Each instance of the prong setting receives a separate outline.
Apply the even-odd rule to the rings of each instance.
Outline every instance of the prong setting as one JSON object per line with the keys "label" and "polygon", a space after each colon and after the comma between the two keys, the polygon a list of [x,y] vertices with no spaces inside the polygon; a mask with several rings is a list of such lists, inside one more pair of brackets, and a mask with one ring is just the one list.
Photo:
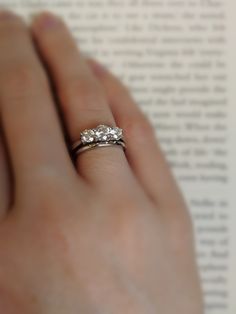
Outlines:
{"label": "prong setting", "polygon": [[94,142],[94,143],[111,141],[115,141],[119,140],[123,138],[123,133],[121,128],[108,126],[104,125],[100,125],[95,128],[91,129],[87,129],[82,132],[80,137],[83,144],[90,144]]}

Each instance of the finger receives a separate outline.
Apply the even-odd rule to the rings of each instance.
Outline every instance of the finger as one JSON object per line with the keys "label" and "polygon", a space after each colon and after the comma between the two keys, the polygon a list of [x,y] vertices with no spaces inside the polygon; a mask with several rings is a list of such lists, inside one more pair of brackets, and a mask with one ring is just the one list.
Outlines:
{"label": "finger", "polygon": [[10,202],[10,173],[9,164],[7,160],[5,145],[4,145],[2,133],[0,127],[0,220],[3,219],[7,212],[9,208]]}
{"label": "finger", "polygon": [[159,207],[168,208],[172,211],[174,207],[185,208],[183,200],[169,166],[157,141],[154,129],[153,128],[147,118],[137,106],[126,87],[113,75],[102,67],[98,62],[90,59],[88,62],[95,74],[99,79],[103,86],[111,107],[116,121],[125,131],[127,144],[127,152],[126,154],[133,171],[145,189],[147,193]]}
{"label": "finger", "polygon": [[[95,127],[100,124],[115,125],[114,119],[102,89],[98,82],[79,51],[76,44],[64,23],[59,18],[48,13],[44,13],[37,17],[32,26],[33,33],[40,52],[52,75],[58,93],[66,123],[72,142],[78,140],[80,136],[80,132],[86,129]],[[91,182],[97,182],[100,184],[102,180],[107,181],[107,176],[114,176],[123,167],[127,171],[128,165],[123,150],[117,147],[110,147],[108,148],[98,148],[79,155],[77,162],[78,171]]]}
{"label": "finger", "polygon": [[0,90],[0,111],[2,118],[4,131],[15,173],[16,180],[24,181],[24,184],[18,184],[18,188],[24,188],[26,183],[32,184],[33,177],[47,177],[51,176],[55,173],[68,174],[69,168],[72,172],[72,168],[63,139],[62,133],[46,75],[37,56],[32,44],[31,38],[27,29],[22,20],[17,16],[9,12],[2,12],[0,16]]}

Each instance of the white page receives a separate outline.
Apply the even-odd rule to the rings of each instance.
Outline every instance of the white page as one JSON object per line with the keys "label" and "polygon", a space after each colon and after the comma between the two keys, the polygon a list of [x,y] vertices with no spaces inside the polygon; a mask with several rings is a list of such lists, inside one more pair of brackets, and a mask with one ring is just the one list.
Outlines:
{"label": "white page", "polygon": [[230,226],[231,234],[230,236],[231,242],[230,248],[231,252],[231,259],[229,264],[230,266],[229,280],[230,302],[229,306],[230,310],[230,314],[236,313],[236,271],[235,267],[236,263],[236,246],[235,242],[236,236],[236,126],[236,87],[235,89],[236,81],[236,39],[235,28],[236,18],[235,14],[236,10],[236,2],[233,0],[227,0],[228,24],[228,37],[228,53],[229,83],[229,97],[230,109],[229,107],[230,117],[229,125],[230,129],[230,145],[231,149],[229,161],[230,167],[231,182],[229,187],[230,195],[230,200],[231,204],[230,208],[231,212],[231,222]]}
{"label": "white page", "polygon": [[42,10],[49,9],[64,17],[70,26],[82,50],[103,62],[126,82],[138,103],[149,116],[156,128],[159,139],[187,201],[194,219],[196,234],[196,242],[205,296],[207,314],[236,314],[236,275],[233,267],[236,263],[236,250],[233,244],[236,234],[236,195],[235,191],[236,171],[236,130],[235,126],[236,116],[236,54],[235,31],[236,23],[234,14],[236,7],[234,0],[73,0],[63,1],[23,0],[0,0],[0,4],[13,9],[27,17]]}

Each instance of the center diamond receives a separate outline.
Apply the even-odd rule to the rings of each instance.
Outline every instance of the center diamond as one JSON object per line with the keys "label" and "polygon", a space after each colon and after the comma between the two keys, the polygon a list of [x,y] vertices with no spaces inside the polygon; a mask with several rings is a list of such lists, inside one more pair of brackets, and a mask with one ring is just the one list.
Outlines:
{"label": "center diamond", "polygon": [[100,125],[95,129],[94,129],[97,142],[98,141],[105,141],[109,140],[110,127],[108,127],[104,125]]}

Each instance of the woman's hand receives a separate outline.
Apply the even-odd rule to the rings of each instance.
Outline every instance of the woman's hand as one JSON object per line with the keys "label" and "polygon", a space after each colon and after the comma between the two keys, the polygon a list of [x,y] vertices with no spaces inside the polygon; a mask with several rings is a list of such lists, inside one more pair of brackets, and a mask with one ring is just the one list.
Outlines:
{"label": "woman's hand", "polygon": [[[5,171],[0,184],[4,197],[0,199],[1,220],[0,229],[0,312],[6,314],[26,314],[30,313],[57,314],[93,314],[97,313],[152,314],[202,314],[202,298],[195,260],[192,227],[187,208],[155,137],[155,132],[132,99],[127,90],[115,77],[92,60],[84,60],[69,32],[61,20],[46,13],[36,17],[30,32],[20,18],[4,11],[0,15],[0,113],[12,176],[9,197],[5,199],[10,181],[6,161],[0,164],[1,171]],[[117,125],[123,129],[127,145],[125,154],[119,147],[99,148],[79,154],[75,168],[70,158],[62,129],[72,143],[79,139],[81,130],[97,126],[99,124]]]}

